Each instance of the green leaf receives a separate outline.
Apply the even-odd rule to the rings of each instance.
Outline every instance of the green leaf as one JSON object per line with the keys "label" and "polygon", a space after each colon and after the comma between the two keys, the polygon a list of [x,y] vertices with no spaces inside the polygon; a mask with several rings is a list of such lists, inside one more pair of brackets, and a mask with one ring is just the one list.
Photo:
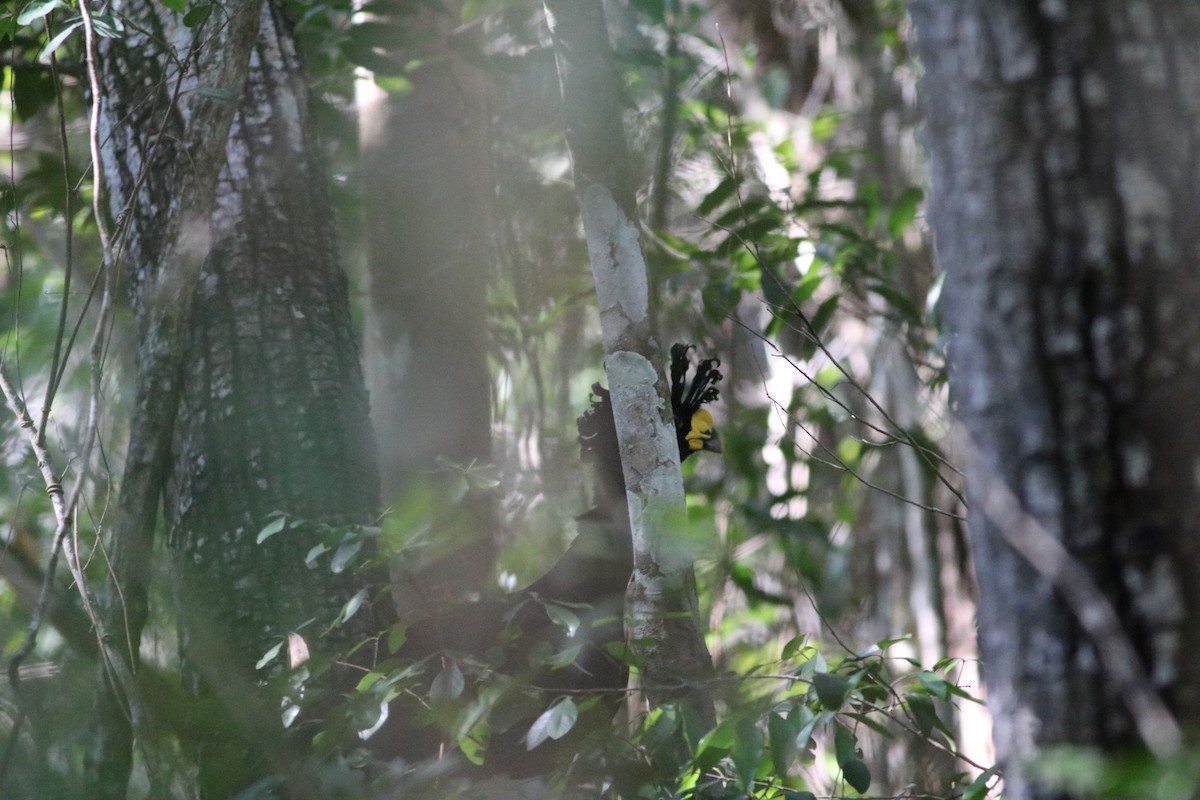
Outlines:
{"label": "green leaf", "polygon": [[806,636],[801,635],[793,638],[786,643],[782,650],[782,659],[787,660],[794,658],[804,646],[806,642]]}
{"label": "green leaf", "polygon": [[798,717],[786,717],[775,713],[768,715],[768,737],[773,765],[776,773],[781,776],[786,776],[796,753],[796,741],[798,730]]}
{"label": "green leaf", "polygon": [[826,709],[834,711],[838,710],[844,702],[850,688],[850,682],[847,677],[831,673],[826,672],[814,674],[812,683],[820,703]]}
{"label": "green leaf", "polygon": [[407,625],[404,623],[396,623],[390,627],[387,637],[387,646],[389,653],[394,654],[400,649],[406,640],[407,636]]}
{"label": "green leaf", "polygon": [[37,60],[42,63],[48,63],[52,54],[59,48],[74,31],[82,25],[82,20],[78,19],[67,25],[54,36],[47,44],[38,55]]}
{"label": "green leaf", "polygon": [[923,694],[910,694],[907,698],[907,705],[922,735],[927,737],[936,729],[943,728],[932,699],[928,696]]}
{"label": "green leaf", "polygon": [[757,772],[758,766],[763,754],[763,735],[761,730],[753,719],[740,719],[737,725],[737,735],[734,741],[731,754],[738,785],[742,792],[747,791]]}
{"label": "green leaf", "polygon": [[907,641],[912,639],[912,634],[905,634],[898,637],[882,639],[876,642],[876,646],[882,651],[886,651],[894,645],[900,642]]}
{"label": "green leaf", "polygon": [[24,121],[35,115],[38,111],[54,102],[57,89],[52,73],[48,70],[40,69],[9,69],[12,104],[18,119]]}
{"label": "green leaf", "polygon": [[568,636],[574,636],[580,624],[580,620],[579,616],[569,609],[565,607],[551,603],[545,603],[544,607],[552,622],[553,622],[564,630]]}
{"label": "green leaf", "polygon": [[824,280],[824,276],[821,270],[814,264],[805,275],[800,282],[792,292],[791,301],[794,305],[800,306],[809,300]]}
{"label": "green leaf", "polygon": [[465,688],[465,679],[456,662],[451,661],[433,680],[430,691],[430,698],[435,701],[455,699],[461,695]]}
{"label": "green leaf", "polygon": [[337,549],[331,561],[331,571],[335,574],[341,573],[354,557],[361,549],[363,541],[359,536],[352,534],[347,534]]}
{"label": "green leaf", "polygon": [[909,187],[901,195],[893,205],[888,215],[886,225],[889,235],[893,238],[899,238],[915,217],[918,208],[924,197],[923,191],[917,187]]}
{"label": "green leaf", "polygon": [[25,26],[47,15],[53,11],[60,8],[64,9],[69,8],[63,0],[34,0],[25,6],[25,7],[17,17],[17,24],[20,26]]}
{"label": "green leaf", "polygon": [[841,118],[839,113],[821,113],[812,121],[810,131],[812,137],[815,141],[820,142],[830,139],[836,132],[840,126]]}
{"label": "green leaf", "polygon": [[844,726],[837,725],[835,735],[835,752],[836,760],[843,773],[845,779],[859,794],[867,792],[871,782],[870,772],[862,760],[862,754],[858,747],[857,738],[854,733]]}
{"label": "green leaf", "polygon": [[368,592],[368,588],[363,588],[352,597],[343,607],[337,619],[334,624],[337,625],[344,623],[354,616],[357,612],[366,598]]}
{"label": "green leaf", "polygon": [[711,191],[705,196],[695,210],[695,215],[703,217],[713,211],[734,193],[740,183],[739,179],[733,176],[727,176]]}
{"label": "green leaf", "polygon": [[812,792],[806,791],[791,791],[789,790],[784,793],[785,800],[816,800],[816,796]]}
{"label": "green leaf", "polygon": [[788,714],[788,722],[790,727],[796,731],[795,738],[797,749],[808,749],[812,735],[821,719],[821,715],[819,715],[807,706],[802,704],[796,704]]}
{"label": "green leaf", "polygon": [[281,641],[268,650],[258,661],[255,666],[256,670],[260,669],[273,660],[279,653],[284,643],[285,642]]}
{"label": "green leaf", "polygon": [[548,658],[545,663],[552,669],[561,669],[575,663],[587,642],[581,642],[566,648]]}
{"label": "green leaf", "polygon": [[842,766],[847,762],[860,759],[861,755],[857,745],[857,738],[851,730],[840,724],[835,728],[835,754],[838,765]]}
{"label": "green leaf", "polygon": [[93,16],[93,28],[97,35],[103,38],[114,39],[119,38],[124,34],[125,30],[124,22],[120,18],[110,14],[98,14]]}
{"label": "green leaf", "polygon": [[701,738],[696,747],[694,760],[696,768],[702,771],[711,768],[729,753],[732,748],[736,733],[735,726],[727,719]]}
{"label": "green leaf", "polygon": [[177,13],[183,13],[187,5],[187,0],[160,0],[165,7]]}
{"label": "green leaf", "polygon": [[861,794],[865,794],[869,789],[871,782],[871,776],[868,768],[862,760],[858,759],[853,759],[841,765],[844,778],[848,784]]}
{"label": "green leaf", "polygon": [[998,772],[998,767],[992,767],[979,775],[964,791],[962,796],[962,800],[981,800],[986,797],[990,790],[987,784]]}
{"label": "green leaf", "polygon": [[293,704],[286,706],[282,714],[282,724],[285,729],[290,727],[300,713],[300,707]]}
{"label": "green leaf", "polygon": [[674,735],[678,727],[679,717],[676,707],[671,705],[663,705],[652,709],[642,724],[641,731],[641,742],[651,751],[655,751],[661,746],[675,741]]}
{"label": "green leaf", "polygon": [[320,556],[329,551],[330,547],[323,543],[319,543],[311,548],[306,554],[305,559],[305,563],[306,567],[311,568],[315,565],[316,561]]}
{"label": "green leaf", "polygon": [[547,709],[535,720],[526,735],[526,743],[527,749],[532,750],[548,739],[559,740],[574,727],[578,717],[578,709],[575,703],[569,698],[564,697]]}
{"label": "green leaf", "polygon": [[200,25],[208,19],[213,10],[213,5],[209,3],[193,6],[184,16],[183,22],[186,27],[192,28]]}
{"label": "green leaf", "polygon": [[915,322],[919,321],[916,307],[902,292],[882,281],[869,281],[868,289],[883,298],[891,307],[895,311],[908,320]]}
{"label": "green leaf", "polygon": [[384,678],[383,673],[376,671],[370,671],[362,678],[356,686],[356,691],[363,692]]}
{"label": "green leaf", "polygon": [[256,539],[256,543],[260,544],[268,538],[284,530],[288,523],[287,517],[280,514],[260,530]]}
{"label": "green leaf", "polygon": [[948,700],[950,695],[950,684],[942,678],[931,672],[927,671],[921,671],[916,674],[916,677],[921,686],[939,699]]}

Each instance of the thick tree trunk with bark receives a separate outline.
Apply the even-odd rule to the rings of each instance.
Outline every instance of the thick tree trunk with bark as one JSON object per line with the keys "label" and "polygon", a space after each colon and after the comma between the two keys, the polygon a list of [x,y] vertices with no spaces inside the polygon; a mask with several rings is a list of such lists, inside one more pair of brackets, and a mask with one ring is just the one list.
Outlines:
{"label": "thick tree trunk with bark", "polygon": [[1178,732],[1159,698],[1190,728],[1200,721],[1200,674],[1194,670],[1200,634],[1200,494],[1194,471],[1200,440],[1194,404],[1200,393],[1200,320],[1193,308],[1200,293],[1200,226],[1195,225],[1200,109],[1192,83],[1200,63],[1200,10],[1189,4],[1162,2],[1070,2],[1033,4],[1014,0],[939,0],[911,4],[926,73],[921,92],[928,116],[934,192],[931,216],[947,281],[941,308],[953,333],[951,382],[971,464],[972,530],[980,588],[982,648],[1008,798],[1053,796],[1033,783],[1022,765],[1042,747],[1059,744],[1089,745],[1112,752],[1143,743],[1160,756],[1173,750]]}
{"label": "thick tree trunk with bark", "polygon": [[[160,3],[129,3],[123,9],[153,35],[110,42],[103,59],[107,129],[114,134],[104,155],[113,212],[129,220],[125,258],[142,332],[138,397],[121,516],[113,549],[130,555],[118,564],[107,615],[118,620],[130,605],[143,609],[150,537],[160,496],[181,622],[182,657],[198,693],[213,698],[233,730],[197,730],[203,795],[226,798],[263,773],[282,735],[278,700],[264,694],[253,666],[266,650],[298,628],[311,641],[358,588],[354,576],[304,566],[305,555],[319,539],[311,526],[296,526],[257,544],[257,535],[273,510],[319,523],[366,523],[377,509],[377,485],[367,405],[319,150],[309,119],[307,87],[282,11],[274,4],[247,3],[230,18],[213,18],[201,28],[187,29]],[[212,52],[222,41],[213,31],[237,30],[238,13],[252,16],[239,70],[205,69],[240,52]],[[95,753],[110,795],[120,795],[119,734]],[[362,610],[357,623],[337,628],[324,646],[343,649],[374,629]],[[226,108],[225,128],[195,129],[197,106],[213,98]],[[174,62],[159,47],[164,40],[195,56],[175,94]],[[198,207],[182,191],[197,181],[210,187],[211,202]],[[122,635],[135,654],[144,610]],[[180,151],[194,134],[203,140],[206,150]],[[109,712],[101,723],[119,727],[120,719]]]}

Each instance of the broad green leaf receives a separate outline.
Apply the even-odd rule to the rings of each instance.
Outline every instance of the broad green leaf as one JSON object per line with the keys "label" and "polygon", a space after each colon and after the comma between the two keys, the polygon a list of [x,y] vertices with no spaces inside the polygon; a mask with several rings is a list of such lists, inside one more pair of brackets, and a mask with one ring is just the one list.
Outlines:
{"label": "broad green leaf", "polygon": [[456,662],[451,661],[434,679],[431,685],[430,696],[432,700],[450,700],[459,697],[465,688],[465,679]]}
{"label": "broad green leaf", "polygon": [[727,176],[718,183],[716,187],[705,196],[695,210],[695,214],[702,217],[707,215],[719,206],[735,192],[739,185],[739,179],[733,176]]}
{"label": "broad green leaf", "polygon": [[988,782],[998,773],[998,767],[992,767],[979,775],[964,791],[962,796],[962,800],[983,800],[989,792]]}
{"label": "broad green leaf", "polygon": [[566,648],[547,659],[545,663],[552,669],[560,669],[575,663],[584,647],[587,642],[580,642],[576,644]]}
{"label": "broad green leaf", "polygon": [[738,721],[737,728],[737,735],[733,742],[731,755],[739,788],[744,792],[749,788],[757,772],[758,766],[763,754],[763,735],[761,730],[753,719],[743,719]]}
{"label": "broad green leaf", "polygon": [[786,777],[797,750],[798,717],[785,717],[779,714],[772,713],[767,718],[768,736],[773,766],[777,774]]}
{"label": "broad green leaf", "polygon": [[835,735],[835,752],[836,760],[843,773],[845,780],[860,793],[865,793],[870,785],[871,779],[869,770],[862,760],[862,754],[858,747],[857,738],[854,733],[842,725],[837,725]]}
{"label": "broad green leaf", "polygon": [[99,14],[92,16],[93,28],[99,37],[111,39],[119,38],[124,34],[125,30],[124,22],[118,17],[111,14]]}
{"label": "broad green leaf", "polygon": [[406,640],[407,636],[407,625],[403,623],[396,623],[390,627],[387,637],[387,646],[389,653],[395,654],[402,646]]}
{"label": "broad green leaf", "polygon": [[384,678],[383,673],[372,670],[363,677],[356,686],[356,691],[363,692]]}
{"label": "broad green leaf", "polygon": [[52,103],[56,96],[56,84],[52,73],[48,70],[36,69],[38,70],[8,70],[12,105],[19,120],[27,120]]}
{"label": "broad green leaf", "polygon": [[365,600],[368,592],[368,588],[364,588],[358,592],[345,604],[340,613],[335,625],[341,624],[347,621],[355,615]]}
{"label": "broad green leaf", "polygon": [[801,635],[793,638],[784,645],[782,652],[782,659],[786,660],[794,658],[806,644],[806,636]]}
{"label": "broad green leaf", "polygon": [[352,534],[348,534],[343,540],[337,549],[331,561],[330,569],[335,574],[341,573],[361,549],[363,541],[359,536]]}
{"label": "broad green leaf", "polygon": [[548,739],[557,740],[561,738],[573,728],[578,718],[578,709],[575,703],[569,698],[561,698],[537,718],[527,733],[526,738],[527,749],[532,750]]}
{"label": "broad green leaf", "polygon": [[861,794],[865,794],[868,790],[871,783],[871,777],[869,769],[861,759],[853,759],[841,765],[844,778],[848,784]]}
{"label": "broad green leaf", "polygon": [[177,13],[183,13],[187,5],[187,0],[160,0],[165,7]]}
{"label": "broad green leaf", "polygon": [[565,607],[551,603],[546,603],[544,607],[552,622],[553,622],[564,630],[568,636],[574,636],[580,624],[580,618],[576,613]]}
{"label": "broad green leaf", "polygon": [[813,732],[821,720],[821,716],[805,705],[796,704],[788,714],[789,727],[796,731],[795,738],[797,749],[808,749]]}
{"label": "broad green leaf", "polygon": [[920,732],[927,737],[935,730],[943,727],[937,713],[932,699],[928,695],[914,693],[907,696],[908,708],[914,719]]}
{"label": "broad green leaf", "polygon": [[814,674],[812,682],[819,701],[825,709],[836,711],[842,706],[850,687],[850,681],[846,677],[828,672]]}
{"label": "broad green leaf", "polygon": [[840,126],[841,118],[841,114],[830,112],[832,113],[821,113],[812,121],[810,130],[812,138],[818,142],[822,142],[832,138]]}
{"label": "broad green leaf", "polygon": [[199,26],[208,19],[214,9],[212,3],[204,3],[193,7],[184,15],[183,22],[186,27],[191,28]]}
{"label": "broad green leaf", "polygon": [[61,30],[51,39],[38,55],[37,60],[41,63],[48,63],[52,54],[57,50],[76,29],[82,26],[82,20],[76,19]]}
{"label": "broad green leaf", "polygon": [[305,565],[311,569],[314,565],[319,557],[330,550],[329,546],[323,543],[319,543],[311,548],[306,554],[305,559]]}
{"label": "broad green leaf", "polygon": [[17,24],[24,27],[58,9],[64,9],[69,8],[63,0],[34,0],[25,6],[25,7],[17,17]]}
{"label": "broad green leaf", "polygon": [[736,727],[731,721],[726,720],[701,738],[695,749],[694,765],[701,770],[709,769],[717,763],[729,753],[736,737]]}
{"label": "broad green leaf", "polygon": [[916,674],[916,678],[921,685],[932,694],[937,697],[944,700],[949,699],[950,693],[950,684],[942,678],[931,672],[927,671],[921,671]]}
{"label": "broad green leaf", "polygon": [[892,206],[888,216],[886,224],[889,235],[893,238],[899,238],[915,217],[918,208],[925,195],[919,187],[909,187],[901,195]]}

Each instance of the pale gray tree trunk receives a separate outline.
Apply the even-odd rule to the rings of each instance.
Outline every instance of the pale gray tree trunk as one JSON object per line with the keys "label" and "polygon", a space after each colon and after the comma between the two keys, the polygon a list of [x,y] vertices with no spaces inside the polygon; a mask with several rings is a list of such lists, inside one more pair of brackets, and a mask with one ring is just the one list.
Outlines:
{"label": "pale gray tree trunk", "polygon": [[562,88],[568,142],[573,160],[575,185],[597,292],[610,390],[624,473],[633,538],[634,573],[629,595],[629,612],[634,621],[631,636],[644,660],[640,682],[651,703],[685,698],[706,718],[713,713],[707,680],[712,677],[712,665],[699,622],[693,564],[671,532],[684,518],[684,494],[667,380],[662,371],[663,353],[652,331],[648,277],[637,225],[637,212],[621,116],[619,87],[601,1],[551,0],[545,4],[550,15]]}
{"label": "pale gray tree trunk", "polygon": [[1058,796],[1033,781],[1024,765],[1043,747],[1064,744],[1092,746],[1111,753],[1144,743],[1158,756],[1173,752],[1179,732],[1159,698],[1190,728],[1200,719],[1200,674],[1193,668],[1200,642],[1200,489],[1195,478],[1200,436],[1194,401],[1200,394],[1200,340],[1197,203],[1200,105],[1193,78],[1200,63],[1200,8],[1168,2],[1018,2],[1014,0],[921,0],[911,5],[926,74],[922,86],[933,178],[932,224],[947,281],[941,308],[951,332],[951,384],[970,467],[971,536],[979,579],[982,648],[999,756],[1006,769],[1007,798]]}

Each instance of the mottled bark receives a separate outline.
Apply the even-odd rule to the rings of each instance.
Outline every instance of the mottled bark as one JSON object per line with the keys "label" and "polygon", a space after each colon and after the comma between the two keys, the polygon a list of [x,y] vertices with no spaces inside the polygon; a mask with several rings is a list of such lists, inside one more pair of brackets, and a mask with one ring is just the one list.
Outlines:
{"label": "mottled bark", "polygon": [[[216,698],[217,717],[233,724],[220,732],[204,728],[211,716],[196,722],[203,796],[226,798],[263,773],[282,738],[278,701],[263,692],[253,666],[266,649],[310,619],[306,637],[331,621],[356,588],[354,577],[304,567],[304,555],[316,541],[310,525],[287,530],[258,545],[255,538],[272,510],[319,522],[367,522],[376,509],[377,487],[366,402],[319,150],[309,122],[307,88],[282,11],[273,4],[249,4],[240,11],[254,15],[239,74],[220,68],[221,32],[238,29],[219,6],[206,26],[188,30],[161,4],[127,3],[124,9],[149,34],[110,42],[104,53],[106,163],[112,210],[129,222],[124,258],[142,334],[138,397],[123,491],[136,488],[136,507],[122,514],[134,522],[117,527],[113,547],[130,551],[132,566],[118,572],[108,608],[115,618],[130,608],[143,617],[149,540],[160,495],[181,619],[182,654],[195,691]],[[95,758],[108,795],[122,797],[119,735]],[[203,142],[189,137],[204,102],[217,102],[226,112],[226,129],[209,127]],[[342,649],[371,629],[362,611],[359,624],[340,627],[325,645]],[[208,176],[208,202],[195,203],[189,169]],[[177,93],[169,44],[185,55],[185,75]],[[121,643],[137,652],[140,619]],[[169,246],[178,238],[183,256],[173,257]]]}
{"label": "mottled bark", "polygon": [[[911,4],[926,73],[921,92],[928,115],[933,181],[932,219],[947,280],[942,307],[953,334],[951,384],[971,451],[972,537],[979,572],[982,645],[999,754],[1006,767],[1008,798],[1051,796],[1032,782],[1022,765],[1042,747],[1058,744],[1092,745],[1111,752],[1145,741],[1161,753],[1170,748],[1145,723],[1149,712],[1115,658],[1129,645],[1140,657],[1142,689],[1167,697],[1175,714],[1190,727],[1200,719],[1200,675],[1190,668],[1200,648],[1200,584],[1192,578],[1200,564],[1200,490],[1195,479],[1200,427],[1190,409],[1200,388],[1200,320],[1191,309],[1200,293],[1200,227],[1195,224],[1200,113],[1194,79],[1200,64],[1200,11],[1189,4],[964,0]],[[1018,556],[1014,548],[1062,549],[1071,557],[1059,571]],[[1115,610],[1120,628],[1105,635],[1094,619],[1103,611],[1093,592]]]}
{"label": "mottled bark", "polygon": [[704,717],[713,711],[706,681],[712,674],[712,664],[699,623],[693,567],[689,557],[672,537],[672,528],[683,518],[684,500],[678,448],[673,432],[669,392],[649,311],[648,275],[639,239],[635,199],[621,116],[619,86],[600,1],[551,0],[545,4],[550,12],[563,95],[567,136],[574,167],[574,178],[597,292],[609,379],[633,533],[634,573],[629,596],[629,611],[634,623],[631,636],[643,658],[641,686],[653,704],[680,697],[689,700]]}
{"label": "mottled bark", "polygon": [[[87,761],[90,780],[99,797],[124,798],[130,769],[133,732],[146,740],[151,726],[132,674],[139,673],[139,642],[146,620],[151,548],[166,473],[185,348],[183,343],[195,280],[209,244],[208,218],[212,210],[217,175],[224,161],[224,144],[233,116],[233,104],[212,95],[185,92],[203,75],[214,85],[240,86],[259,23],[259,2],[249,2],[229,7],[228,15],[194,32],[209,38],[211,49],[192,48],[175,61],[169,43],[183,28],[177,16],[158,17],[149,5],[131,4],[123,10],[143,23],[125,38],[102,40],[98,69],[102,108],[98,122],[103,142],[103,169],[111,214],[119,221],[115,248],[129,284],[140,330],[134,409],[110,551],[111,574],[97,619],[104,657],[96,695],[95,724]],[[152,782],[159,779],[153,758],[148,758]]]}

